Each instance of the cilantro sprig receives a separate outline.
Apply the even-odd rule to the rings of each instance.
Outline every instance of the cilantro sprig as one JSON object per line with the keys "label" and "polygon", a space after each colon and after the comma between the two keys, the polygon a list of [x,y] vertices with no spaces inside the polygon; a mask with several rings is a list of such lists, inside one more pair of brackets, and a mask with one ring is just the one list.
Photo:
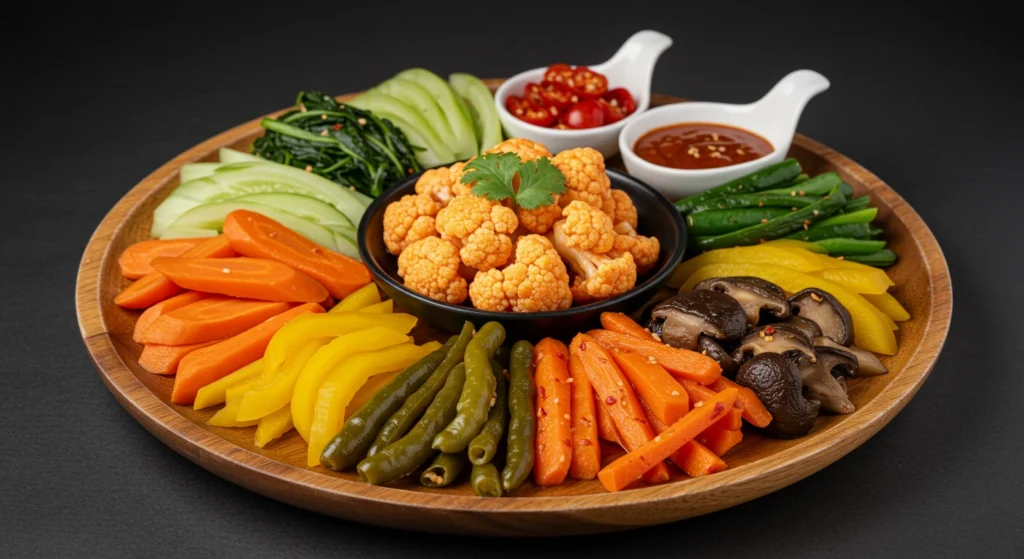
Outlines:
{"label": "cilantro sprig", "polygon": [[[555,200],[554,195],[563,193],[565,189],[565,177],[551,162],[550,158],[544,157],[531,161],[522,162],[517,153],[493,153],[479,156],[466,165],[466,171],[461,180],[466,184],[476,183],[471,190],[473,194],[493,201],[512,200],[516,206],[529,210],[552,204]],[[519,177],[518,190],[514,185],[514,179],[517,173]]]}

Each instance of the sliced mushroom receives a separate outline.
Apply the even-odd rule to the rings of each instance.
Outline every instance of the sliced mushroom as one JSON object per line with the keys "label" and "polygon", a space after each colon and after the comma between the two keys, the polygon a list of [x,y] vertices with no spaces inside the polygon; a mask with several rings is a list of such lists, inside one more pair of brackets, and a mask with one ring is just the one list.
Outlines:
{"label": "sliced mushroom", "polygon": [[706,335],[701,335],[698,341],[696,350],[714,359],[718,362],[722,369],[722,374],[732,379],[739,365],[735,359],[717,342],[712,338]]}
{"label": "sliced mushroom", "polygon": [[794,294],[789,300],[792,313],[813,321],[819,326],[822,331],[823,335],[844,346],[849,346],[853,340],[853,325],[851,317],[847,309],[829,293],[816,288],[808,288]]}
{"label": "sliced mushroom", "polygon": [[823,336],[821,328],[812,320],[795,315],[791,315],[785,320],[778,323],[779,324],[786,324],[794,327],[802,331],[806,336],[812,340]]}
{"label": "sliced mushroom", "polygon": [[735,299],[718,291],[694,290],[680,293],[665,300],[652,307],[649,325],[650,331],[661,337],[662,341],[670,346],[692,350],[696,349],[701,333],[720,341],[732,341],[742,337],[746,329],[746,319],[743,309]]}
{"label": "sliced mushroom", "polygon": [[795,327],[784,324],[766,325],[755,333],[745,336],[733,354],[733,358],[741,363],[747,355],[759,355],[763,353],[784,353],[788,351],[798,351],[814,363],[817,359],[811,341],[805,334]]}
{"label": "sliced mushroom", "polygon": [[[820,366],[834,377],[852,377],[857,375],[858,369],[858,359],[847,347],[832,343],[828,338],[821,337],[815,340],[813,348]],[[828,340],[829,343],[822,344],[818,342]]]}
{"label": "sliced mushroom", "polygon": [[740,385],[751,389],[772,415],[772,422],[766,427],[766,431],[779,438],[795,438],[805,435],[813,428],[820,406],[818,401],[806,399],[803,394],[803,385],[799,369],[793,361],[777,353],[764,353],[754,357],[742,365],[737,373],[735,381]]}
{"label": "sliced mushroom", "polygon": [[844,347],[825,337],[819,337],[812,340],[815,347],[822,346],[827,346],[848,351],[856,358],[857,366],[854,376],[874,376],[888,373],[888,370],[875,354],[865,350],[856,346]]}
{"label": "sliced mushroom", "polygon": [[822,409],[834,413],[841,414],[852,413],[856,409],[854,405],[849,399],[844,385],[839,382],[820,362],[813,362],[801,353],[792,350],[785,355],[797,368],[801,377],[804,388],[810,398],[819,401]]}
{"label": "sliced mushroom", "polygon": [[697,284],[694,289],[702,289],[718,291],[729,295],[738,301],[743,308],[749,325],[755,326],[759,323],[762,310],[770,312],[775,318],[781,319],[790,316],[790,306],[783,290],[773,283],[760,278],[748,276],[710,278]]}

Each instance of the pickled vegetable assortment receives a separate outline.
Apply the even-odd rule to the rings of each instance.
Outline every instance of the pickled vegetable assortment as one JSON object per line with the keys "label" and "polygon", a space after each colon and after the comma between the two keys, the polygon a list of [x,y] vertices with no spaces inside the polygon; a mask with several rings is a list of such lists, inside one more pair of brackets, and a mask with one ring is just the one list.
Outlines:
{"label": "pickled vegetable assortment", "polygon": [[506,109],[517,118],[532,125],[562,129],[584,129],[598,127],[620,121],[636,111],[636,102],[631,93],[623,87],[610,88],[607,77],[586,66],[571,66],[559,63],[548,67],[541,82],[528,82],[521,95],[512,95],[505,102]]}

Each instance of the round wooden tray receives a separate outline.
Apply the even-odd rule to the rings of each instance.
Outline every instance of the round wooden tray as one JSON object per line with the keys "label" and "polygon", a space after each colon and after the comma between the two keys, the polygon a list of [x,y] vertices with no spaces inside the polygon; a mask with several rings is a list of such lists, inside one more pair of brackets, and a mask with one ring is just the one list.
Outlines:
{"label": "round wooden tray", "polygon": [[[898,286],[897,296],[914,318],[899,325],[899,354],[884,360],[891,372],[885,375],[850,382],[850,397],[859,409],[851,415],[822,415],[811,435],[787,441],[766,438],[752,432],[728,456],[729,470],[693,480],[685,476],[661,485],[607,494],[597,481],[583,482],[571,480],[555,488],[538,488],[529,483],[501,499],[477,498],[466,485],[438,490],[425,489],[411,482],[380,488],[361,483],[353,472],[339,474],[305,466],[306,446],[294,431],[262,450],[253,445],[253,428],[235,429],[206,426],[213,410],[198,411],[168,403],[173,379],[150,374],[136,364],[142,348],[130,339],[137,313],[114,306],[112,297],[128,283],[119,274],[116,258],[130,244],[148,237],[152,210],[177,184],[180,164],[215,159],[218,147],[246,148],[262,131],[258,118],[204,141],[160,167],[126,194],[102,221],[88,243],[81,262],[76,287],[77,313],[83,339],[104,383],[132,416],[163,442],[214,474],[274,499],[341,518],[387,526],[438,533],[519,536],[560,535],[610,531],[669,522],[712,512],[760,497],[802,479],[836,461],[875,434],[905,406],[927,378],[945,342],[952,309],[952,290],[946,262],[934,236],[917,213],[891,188],[851,159],[798,134],[790,151],[811,175],[834,169],[855,188],[857,195],[870,194],[899,263],[888,270]],[[654,95],[652,106],[682,101],[674,97]],[[501,80],[489,80],[491,88]]]}

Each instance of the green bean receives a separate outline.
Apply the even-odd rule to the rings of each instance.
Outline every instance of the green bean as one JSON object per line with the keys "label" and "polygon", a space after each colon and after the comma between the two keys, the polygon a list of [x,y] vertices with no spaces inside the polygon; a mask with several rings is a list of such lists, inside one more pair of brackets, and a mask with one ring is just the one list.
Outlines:
{"label": "green bean", "polygon": [[502,485],[496,467],[492,464],[489,463],[481,465],[473,465],[471,473],[471,484],[477,496],[484,497],[492,497],[497,498],[502,496]]}
{"label": "green bean", "polygon": [[826,226],[815,225],[806,230],[802,229],[786,237],[808,242],[831,238],[842,237],[860,239],[867,239],[870,235],[870,226],[865,223],[856,223],[854,224],[846,224]]}
{"label": "green bean", "polygon": [[736,194],[762,191],[785,184],[797,177],[802,172],[799,162],[795,159],[790,158],[724,184],[710,189],[698,194],[684,198],[675,202],[676,209],[684,214],[691,213],[696,204]]}
{"label": "green bean", "polygon": [[872,238],[877,238],[885,235],[885,231],[881,228],[869,225],[869,236]]}
{"label": "green bean", "polygon": [[[760,193],[751,193],[710,200],[706,202],[695,204],[688,217],[697,214],[707,211],[730,209],[761,208],[767,207],[786,208],[799,208],[808,206],[819,200],[818,196]],[[815,182],[812,180],[807,183]]]}
{"label": "green bean", "polygon": [[761,223],[765,220],[769,220],[784,216],[793,210],[787,208],[752,208],[711,210],[692,213],[686,216],[687,231],[691,235],[698,236],[723,234]]}
{"label": "green bean", "polygon": [[851,213],[869,207],[871,202],[870,197],[865,196],[854,198],[850,198],[842,209],[843,213]]}
{"label": "green bean", "polygon": [[496,380],[491,368],[491,358],[505,338],[505,329],[501,324],[493,321],[483,325],[468,345],[465,354],[466,381],[458,405],[458,412],[447,427],[437,435],[433,442],[433,448],[440,451],[452,453],[464,451],[470,442],[480,431],[487,419],[496,384]]}
{"label": "green bean", "polygon": [[357,471],[363,480],[374,485],[383,485],[413,472],[432,456],[431,441],[451,420],[456,414],[456,407],[466,379],[466,371],[463,363],[455,366],[449,374],[442,388],[417,423],[405,436],[371,456],[367,457],[358,464]]}
{"label": "green bean", "polygon": [[465,453],[450,454],[446,453],[440,453],[422,473],[420,477],[420,484],[426,487],[438,488],[447,486],[454,482],[464,468],[467,461]]}
{"label": "green bean", "polygon": [[844,214],[837,214],[820,221],[816,226],[824,226],[857,223],[869,223],[874,220],[879,209],[873,207]]}
{"label": "green bean", "polygon": [[454,344],[444,359],[434,372],[418,390],[408,397],[399,409],[391,415],[378,432],[375,439],[367,452],[367,456],[372,456],[393,442],[403,437],[420,417],[424,411],[442,388],[448,375],[455,365],[461,362],[466,348],[473,336],[474,326],[468,320],[464,325]]}
{"label": "green bean", "polygon": [[533,376],[533,345],[526,341],[519,341],[513,346],[510,360],[508,397],[510,420],[506,439],[507,443],[506,462],[502,472],[502,483],[504,490],[510,491],[518,487],[527,477],[533,468],[535,456],[535,388]]}
{"label": "green bean", "polygon": [[863,255],[875,253],[885,248],[886,242],[883,240],[865,240],[849,238],[831,238],[820,240],[814,243],[824,248],[830,256],[839,256]]}
{"label": "green bean", "polygon": [[504,435],[508,424],[508,403],[507,392],[508,382],[499,363],[492,359],[492,367],[496,382],[496,386],[493,398],[493,403],[489,413],[488,418],[480,432],[470,443],[468,447],[469,460],[475,465],[480,465],[491,462]]}
{"label": "green bean", "polygon": [[495,361],[497,361],[500,366],[504,370],[508,368],[509,364],[511,349],[511,345],[503,345],[497,349],[493,357]]}
{"label": "green bean", "polygon": [[380,390],[358,411],[348,419],[342,429],[326,446],[320,458],[321,464],[325,468],[336,471],[343,471],[357,464],[365,455],[380,428],[387,418],[400,408],[411,394],[420,388],[443,361],[456,342],[458,336],[452,336],[445,345],[411,365]]}
{"label": "green bean", "polygon": [[890,266],[898,259],[895,253],[889,249],[885,249],[880,251],[868,254],[856,255],[850,255],[843,258],[847,260],[877,267],[882,268]]}

